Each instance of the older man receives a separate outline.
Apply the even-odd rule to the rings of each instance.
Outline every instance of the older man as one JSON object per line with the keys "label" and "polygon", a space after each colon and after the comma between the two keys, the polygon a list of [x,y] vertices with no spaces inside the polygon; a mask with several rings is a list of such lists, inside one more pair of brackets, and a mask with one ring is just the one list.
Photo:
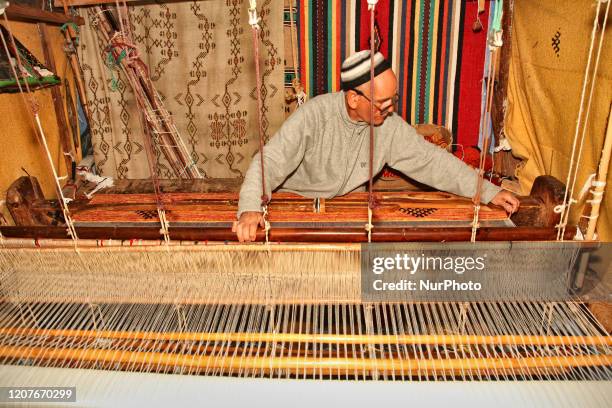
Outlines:
{"label": "older man", "polygon": [[[332,198],[362,188],[369,178],[369,138],[370,102],[374,104],[375,139],[373,169],[375,175],[385,164],[420,182],[438,189],[471,198],[476,192],[476,174],[474,170],[448,152],[426,141],[393,110],[397,100],[397,78],[382,54],[376,52],[374,60],[374,95],[370,95],[370,51],[360,51],[343,62],[341,72],[342,91],[319,96],[306,103],[289,117],[265,147],[264,154],[266,194],[270,196],[272,190],[292,192],[308,197]],[[261,207],[262,190],[260,156],[256,155],[250,165],[241,189],[237,219],[232,228],[241,242],[254,240],[258,226],[263,226]],[[518,199],[509,192],[485,181],[482,188],[481,202],[498,204],[510,213],[515,212],[519,205]]]}

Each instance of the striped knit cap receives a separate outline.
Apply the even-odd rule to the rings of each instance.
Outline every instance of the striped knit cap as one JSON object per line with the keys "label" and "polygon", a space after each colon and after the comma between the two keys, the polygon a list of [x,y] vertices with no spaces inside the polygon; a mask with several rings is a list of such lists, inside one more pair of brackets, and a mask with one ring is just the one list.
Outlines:
{"label": "striped knit cap", "polygon": [[[364,50],[356,53],[347,58],[343,63],[341,69],[341,88],[345,91],[355,88],[370,81],[370,61],[370,50]],[[390,64],[379,51],[374,56],[374,75],[376,76],[385,71],[391,68]]]}

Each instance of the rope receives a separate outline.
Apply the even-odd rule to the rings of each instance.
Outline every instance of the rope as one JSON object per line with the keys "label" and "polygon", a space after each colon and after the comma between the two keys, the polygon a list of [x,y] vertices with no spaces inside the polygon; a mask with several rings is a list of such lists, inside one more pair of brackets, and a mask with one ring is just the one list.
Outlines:
{"label": "rope", "polygon": [[372,207],[371,209],[369,205],[368,208],[368,222],[365,226],[365,228],[368,234],[368,243],[371,243],[371,233],[373,229],[372,218],[373,218],[373,214]]}
{"label": "rope", "polygon": [[170,244],[169,225],[170,227],[168,220],[167,222],[166,214],[164,209],[158,207],[157,212],[158,210],[158,216],[160,220],[160,233],[164,238],[165,243],[166,245]]}
{"label": "rope", "polygon": [[597,174],[595,173],[591,173],[587,178],[587,179],[584,184],[583,187],[578,195],[578,201],[582,200],[589,190],[593,185],[594,178],[595,178]]}
{"label": "rope", "polygon": [[477,231],[480,225],[479,224],[479,217],[480,205],[475,205],[474,208],[474,217],[472,222],[471,241],[472,243],[476,242],[476,237]]}
{"label": "rope", "polygon": [[160,223],[160,235],[162,235],[166,244],[170,244],[169,227],[169,223],[166,216],[163,199],[163,194],[160,187],[158,176],[158,172],[157,161],[155,160],[151,134],[144,115],[140,115],[141,125],[145,134],[144,140],[145,142],[145,150],[146,154],[152,181],[153,181],[158,216]]}
{"label": "rope", "polygon": [[[127,65],[132,66],[136,65],[141,68],[144,74],[148,76],[148,71],[146,67],[139,59],[138,50],[131,40],[131,33],[129,30],[130,23],[124,25],[121,10],[121,6],[118,0],[116,0],[116,7],[120,24],[121,31],[115,33],[109,40],[107,61],[112,65],[119,66],[125,60]],[[145,134],[145,150],[148,162],[151,178],[153,182],[158,218],[160,223],[159,233],[163,237],[165,246],[168,248],[171,240],[169,232],[170,224],[167,218],[164,206],[163,194],[159,183],[157,162],[155,158],[152,140],[151,128],[148,126],[147,121],[152,122],[153,118],[147,116],[147,112],[143,110],[142,115],[140,115],[141,125]],[[140,107],[147,106],[144,97],[140,93],[135,91],[134,95]],[[129,16],[125,2],[122,2],[124,6],[128,21]],[[115,85],[111,81],[111,89]],[[131,81],[131,77],[128,74],[128,80]],[[128,26],[128,32],[124,27]],[[118,49],[122,50],[117,53]],[[133,86],[134,90],[138,89]]]}
{"label": "rope", "polygon": [[[142,60],[134,43],[129,22],[129,9],[120,7],[120,12],[125,13],[128,23],[124,25],[124,31],[116,31],[111,25],[106,17],[102,18],[103,10],[96,14],[97,22],[97,34],[102,41],[108,45],[107,49],[113,52],[114,58],[109,64],[112,68],[114,63],[118,61],[122,71],[133,90],[137,104],[140,110],[146,117],[152,136],[160,136],[161,142],[156,145],[164,155],[176,175],[180,178],[202,178],[193,157],[188,151],[179,133],[154,86],[150,78],[148,67]],[[121,57],[123,49],[126,53]],[[105,81],[102,86],[107,86]]]}
{"label": "rope", "polygon": [[[25,77],[21,77],[28,93],[27,100],[25,94],[20,82],[20,78],[16,70],[15,65],[11,63],[11,70],[14,76],[19,89],[20,94],[26,108],[29,106],[28,115],[35,132],[38,136],[41,143],[45,151],[47,160],[52,172],[54,183],[56,188],[60,206],[63,214],[67,229],[67,233],[72,239],[76,250],[78,243],[78,236],[68,208],[68,204],[69,200],[64,196],[59,181],[60,179],[57,174],[47,143],[45,134],[41,124],[38,112],[39,108],[38,104],[32,95],[28,82]],[[13,36],[7,16],[4,13],[5,24],[12,46],[15,51],[17,65],[23,73],[23,67],[20,55]],[[10,54],[6,40],[2,31],[0,29],[0,35],[7,58]]]}
{"label": "rope", "polygon": [[[577,119],[572,147],[572,154],[568,171],[560,221],[557,225],[557,240],[563,241],[571,209],[571,205],[577,202],[573,197],[582,155],[584,141],[589,117],[592,98],[597,78],[596,73],[598,69],[602,46],[605,35],[605,28],[601,31],[599,44],[593,70],[593,77],[589,94],[584,120],[582,120],[585,103],[586,92],[590,74],[596,36],[601,8],[603,1],[598,1],[596,13],[593,22],[588,60],[585,68],[583,84],[581,92],[580,105]],[[607,5],[603,22],[602,27],[606,27],[611,2],[607,1]],[[583,127],[578,152],[576,147],[578,140],[581,124]]]}
{"label": "rope", "polygon": [[[480,133],[484,136],[483,145],[481,150],[476,182],[476,190],[472,200],[474,210],[471,235],[471,242],[475,242],[478,228],[480,227],[479,220],[479,215],[481,198],[484,181],[484,169],[491,138],[490,117],[493,95],[494,76],[496,71],[497,55],[500,45],[501,35],[494,35],[492,30],[488,43],[490,55],[486,75],[486,87],[485,91],[486,99],[480,126]],[[498,10],[502,10],[501,1],[495,5],[495,15],[494,19],[501,21],[501,15],[498,15]],[[501,31],[496,32],[501,33]]]}
{"label": "rope", "polygon": [[265,242],[269,244],[269,233],[271,229],[271,225],[267,218],[268,216],[268,206],[266,205],[262,207],[263,213],[264,224],[265,238]]}
{"label": "rope", "polygon": [[250,4],[248,11],[249,17],[249,23],[254,30],[258,30],[260,29],[259,24],[260,19],[257,14],[257,9],[256,11],[257,4],[256,0],[249,0],[249,4]]}
{"label": "rope", "polygon": [[[120,28],[121,32],[127,34],[127,33],[124,26],[123,17],[121,12],[121,8],[120,1],[118,0],[115,1],[116,7],[116,9],[120,26]],[[124,3],[125,5],[125,2],[121,2]]]}
{"label": "rope", "polygon": [[611,103],[607,127],[604,140],[604,143],[597,173],[597,178],[592,181],[592,185],[595,189],[590,190],[593,196],[593,199],[587,201],[591,204],[591,213],[587,227],[587,231],[585,235],[586,239],[590,240],[594,238],[597,225],[597,221],[600,211],[600,206],[605,190],[607,176],[609,171],[610,161],[612,154],[612,105]]}
{"label": "rope", "polygon": [[259,146],[262,193],[261,200],[262,214],[266,231],[266,243],[268,243],[268,234],[270,229],[270,225],[267,219],[268,213],[268,206],[270,199],[267,195],[266,190],[264,156],[264,146],[265,142],[264,137],[262,111],[263,113],[263,103],[261,94],[262,82],[260,72],[259,29],[260,31],[259,23],[260,19],[257,14],[256,6],[257,6],[256,0],[250,0],[249,17],[249,23],[252,29],[257,88],[258,120],[259,142]]}
{"label": "rope", "polygon": [[301,84],[298,73],[298,65],[297,56],[298,52],[296,42],[297,42],[294,38],[294,31],[295,25],[293,17],[293,0],[291,0],[290,3],[290,37],[292,52],[293,67],[294,77],[292,81],[291,81],[294,92],[296,98],[297,106],[299,107],[305,103],[306,99],[306,95]]}
{"label": "rope", "polygon": [[375,40],[374,21],[375,23],[375,7],[378,1],[379,0],[368,0],[368,8],[370,12],[370,98],[369,149],[369,168],[368,191],[368,224],[366,224],[365,228],[368,234],[368,242],[371,243],[371,233],[373,229],[372,219],[373,209],[375,206],[373,192],[373,172],[374,150],[374,114],[375,110],[374,103],[374,68],[375,60],[374,58],[376,49]]}

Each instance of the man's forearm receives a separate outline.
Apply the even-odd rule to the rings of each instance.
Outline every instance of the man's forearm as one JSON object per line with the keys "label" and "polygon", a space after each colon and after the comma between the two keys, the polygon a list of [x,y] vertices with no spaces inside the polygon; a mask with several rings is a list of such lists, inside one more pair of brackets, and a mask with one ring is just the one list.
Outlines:
{"label": "man's forearm", "polygon": [[248,169],[241,187],[240,191],[237,216],[238,219],[244,211],[255,211],[260,212],[262,211],[261,202],[262,192],[260,158],[257,154],[252,161]]}
{"label": "man's forearm", "polygon": [[[438,177],[443,179],[441,188],[459,195],[470,198],[475,196],[477,188],[478,178],[478,170],[474,169],[449,153],[440,149],[441,161],[446,161],[447,165],[437,167],[443,171],[438,172]],[[502,189],[487,180],[483,180],[480,201],[486,204]]]}

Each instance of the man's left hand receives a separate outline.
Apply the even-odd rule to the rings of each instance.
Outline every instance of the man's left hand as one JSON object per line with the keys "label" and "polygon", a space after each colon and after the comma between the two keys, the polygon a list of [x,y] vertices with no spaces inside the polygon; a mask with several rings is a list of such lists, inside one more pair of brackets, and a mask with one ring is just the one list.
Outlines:
{"label": "man's left hand", "polygon": [[493,197],[491,203],[502,207],[510,214],[514,213],[519,209],[520,202],[516,196],[510,192],[506,190],[502,190]]}

